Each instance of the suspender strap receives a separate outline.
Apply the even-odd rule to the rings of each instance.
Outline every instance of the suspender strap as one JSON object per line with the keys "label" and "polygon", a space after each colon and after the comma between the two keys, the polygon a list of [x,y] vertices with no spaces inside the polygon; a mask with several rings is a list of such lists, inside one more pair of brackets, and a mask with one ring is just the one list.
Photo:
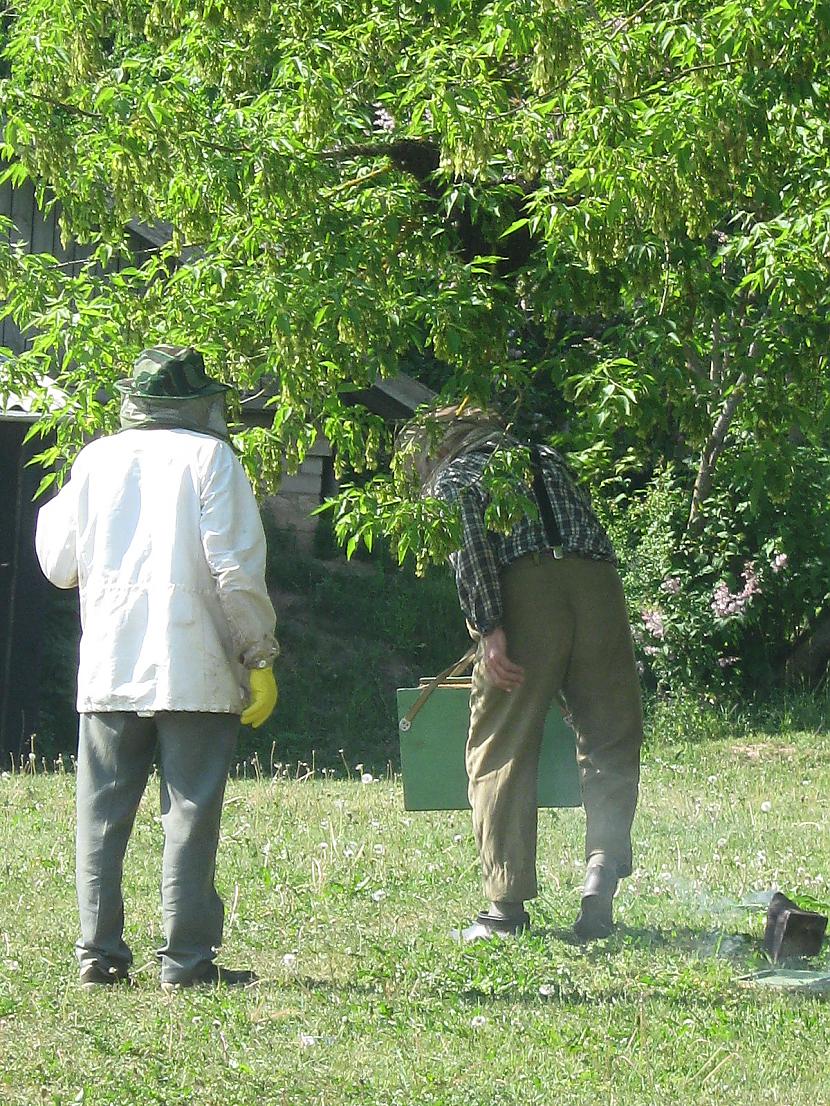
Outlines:
{"label": "suspender strap", "polygon": [[533,489],[537,502],[546,538],[555,558],[560,559],[563,555],[563,541],[560,528],[553,510],[543,473],[541,450],[535,445],[530,447],[531,470],[533,477]]}

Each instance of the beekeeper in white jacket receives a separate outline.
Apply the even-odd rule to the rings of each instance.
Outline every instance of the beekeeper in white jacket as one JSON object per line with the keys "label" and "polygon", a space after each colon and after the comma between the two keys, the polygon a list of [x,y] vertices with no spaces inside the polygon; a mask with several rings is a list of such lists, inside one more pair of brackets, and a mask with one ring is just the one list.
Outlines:
{"label": "beekeeper in white jacket", "polygon": [[164,345],[143,351],[130,379],[120,382],[122,432],[93,441],[78,455],[66,486],[39,511],[35,547],[45,575],[60,588],[79,587],[82,625],[77,704],[80,717],[77,775],[77,883],[81,928],[77,947],[81,985],[88,989],[128,980],[132,954],[123,937],[122,863],[137,809],[158,746],[161,772],[161,805],[164,834],[162,898],[165,945],[159,952],[163,988],[207,984],[248,985],[255,973],[218,967],[213,961],[222,939],[224,909],[213,882],[224,791],[240,721],[260,726],[273,711],[278,693],[271,665],[278,653],[274,611],[265,587],[265,539],[253,491],[229,443],[225,415],[226,386],[206,376],[202,355],[193,349]]}

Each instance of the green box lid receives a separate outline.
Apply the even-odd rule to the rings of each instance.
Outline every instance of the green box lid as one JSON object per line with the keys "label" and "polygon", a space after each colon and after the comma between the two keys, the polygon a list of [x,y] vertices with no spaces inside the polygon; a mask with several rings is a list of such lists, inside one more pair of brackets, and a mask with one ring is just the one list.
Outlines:
{"label": "green box lid", "polygon": [[[469,679],[439,685],[422,706],[407,729],[399,731],[405,810],[453,810],[468,809],[465,749],[469,724]],[[573,807],[582,805],[573,731],[565,721],[557,705],[553,705],[546,721],[540,758],[538,782],[538,807]],[[422,688],[402,688],[397,691],[398,717],[403,718],[421,692]]]}

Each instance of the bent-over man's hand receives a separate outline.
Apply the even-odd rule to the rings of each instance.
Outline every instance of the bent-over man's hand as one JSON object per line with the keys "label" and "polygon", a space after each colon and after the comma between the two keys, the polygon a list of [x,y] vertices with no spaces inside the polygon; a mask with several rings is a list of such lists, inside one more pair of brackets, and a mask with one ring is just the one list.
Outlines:
{"label": "bent-over man's hand", "polygon": [[498,627],[483,637],[484,660],[487,677],[494,685],[507,692],[511,691],[522,684],[524,680],[524,669],[512,662],[508,656],[506,636],[502,628]]}
{"label": "bent-over man's hand", "polygon": [[242,724],[250,725],[254,728],[258,728],[269,718],[277,703],[278,697],[278,690],[272,668],[251,669],[249,674],[251,697],[251,701],[240,717]]}

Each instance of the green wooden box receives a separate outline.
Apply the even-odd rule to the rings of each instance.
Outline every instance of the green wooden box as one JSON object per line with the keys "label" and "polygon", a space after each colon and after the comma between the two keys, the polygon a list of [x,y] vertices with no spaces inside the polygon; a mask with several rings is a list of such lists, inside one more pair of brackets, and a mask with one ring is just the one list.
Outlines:
{"label": "green wooden box", "polygon": [[[410,726],[399,731],[405,810],[456,810],[469,808],[464,754],[469,722],[470,682],[469,678],[450,680],[436,687],[412,720]],[[538,783],[538,806],[543,807],[573,807],[581,805],[581,800],[573,732],[565,722],[558,707],[554,704],[547,718],[541,750]],[[403,719],[423,689],[419,688],[402,688],[397,691],[398,717]]]}

